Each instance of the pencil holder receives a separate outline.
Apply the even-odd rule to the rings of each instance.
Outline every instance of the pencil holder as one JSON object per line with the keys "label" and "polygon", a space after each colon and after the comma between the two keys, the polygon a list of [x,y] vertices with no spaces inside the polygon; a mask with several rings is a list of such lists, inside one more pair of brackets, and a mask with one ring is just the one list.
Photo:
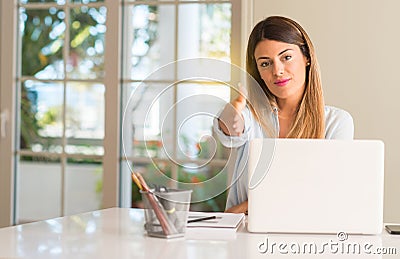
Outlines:
{"label": "pencil holder", "polygon": [[186,190],[168,189],[167,191],[153,192],[140,191],[141,193],[144,204],[145,222],[145,228],[147,235],[156,237],[169,238],[180,237],[184,236],[187,222],[192,190]]}

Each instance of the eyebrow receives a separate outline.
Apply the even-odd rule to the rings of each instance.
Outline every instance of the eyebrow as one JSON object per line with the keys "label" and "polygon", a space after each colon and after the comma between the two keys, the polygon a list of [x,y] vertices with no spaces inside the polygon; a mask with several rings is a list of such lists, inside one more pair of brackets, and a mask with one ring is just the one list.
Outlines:
{"label": "eyebrow", "polygon": [[[290,48],[289,48],[287,49],[286,49],[280,52],[278,55],[279,56],[286,52],[290,50],[294,50]],[[265,57],[261,56],[262,57],[257,58],[257,61],[261,59],[271,59],[269,57]]]}

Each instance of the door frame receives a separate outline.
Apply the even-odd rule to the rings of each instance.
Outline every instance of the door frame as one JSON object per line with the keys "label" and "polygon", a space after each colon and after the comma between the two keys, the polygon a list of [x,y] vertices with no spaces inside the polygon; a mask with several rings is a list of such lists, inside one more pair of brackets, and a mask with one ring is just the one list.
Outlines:
{"label": "door frame", "polygon": [[0,112],[1,116],[0,127],[0,195],[0,227],[13,225],[15,221],[14,196],[15,196],[14,155],[15,145],[14,141],[15,137],[15,128],[14,121],[15,116],[16,84],[14,75],[16,71],[16,31],[16,21],[17,14],[15,10],[16,0],[11,1],[0,1],[0,58]]}

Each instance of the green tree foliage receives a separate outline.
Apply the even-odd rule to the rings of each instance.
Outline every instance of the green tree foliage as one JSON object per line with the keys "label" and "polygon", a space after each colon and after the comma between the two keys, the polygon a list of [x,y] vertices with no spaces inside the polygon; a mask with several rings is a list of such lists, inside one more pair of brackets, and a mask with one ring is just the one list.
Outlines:
{"label": "green tree foliage", "polygon": [[[63,68],[67,59],[63,55],[63,51],[66,34],[65,10],[52,7],[48,9],[21,9],[20,15],[20,19],[22,31],[21,52],[21,71],[23,76],[35,76],[39,72],[43,70],[50,65],[54,65],[56,72],[50,79],[62,79],[65,77]],[[100,23],[104,23],[105,19],[104,15],[100,14],[97,9],[84,6],[77,8],[70,9],[71,17],[70,30],[69,35],[70,43],[68,47],[70,51],[70,57],[75,57],[75,60],[86,57],[85,49],[93,46],[98,38],[103,37],[103,33],[94,36],[89,33],[90,29]],[[38,143],[45,144],[39,135],[39,130],[45,125],[39,125],[36,114],[34,93],[30,93],[23,81],[21,88],[21,124],[20,149],[30,148],[32,143]],[[60,69],[56,68],[58,62],[64,65]]]}

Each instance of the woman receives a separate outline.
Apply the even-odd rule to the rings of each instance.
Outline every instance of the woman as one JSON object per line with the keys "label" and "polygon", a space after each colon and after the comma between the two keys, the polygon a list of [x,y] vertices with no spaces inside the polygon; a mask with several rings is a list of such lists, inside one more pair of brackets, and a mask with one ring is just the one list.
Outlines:
{"label": "woman", "polygon": [[254,28],[249,38],[246,61],[246,70],[258,84],[247,85],[248,95],[247,102],[243,94],[226,106],[220,115],[218,120],[214,120],[214,129],[222,144],[228,147],[237,148],[237,159],[226,206],[228,212],[247,212],[247,157],[249,140],[256,138],[278,137],[285,138],[353,139],[354,131],[353,120],[350,114],[343,110],[333,107],[324,105],[319,68],[312,42],[302,27],[294,21],[285,17],[272,16],[258,23]]}

